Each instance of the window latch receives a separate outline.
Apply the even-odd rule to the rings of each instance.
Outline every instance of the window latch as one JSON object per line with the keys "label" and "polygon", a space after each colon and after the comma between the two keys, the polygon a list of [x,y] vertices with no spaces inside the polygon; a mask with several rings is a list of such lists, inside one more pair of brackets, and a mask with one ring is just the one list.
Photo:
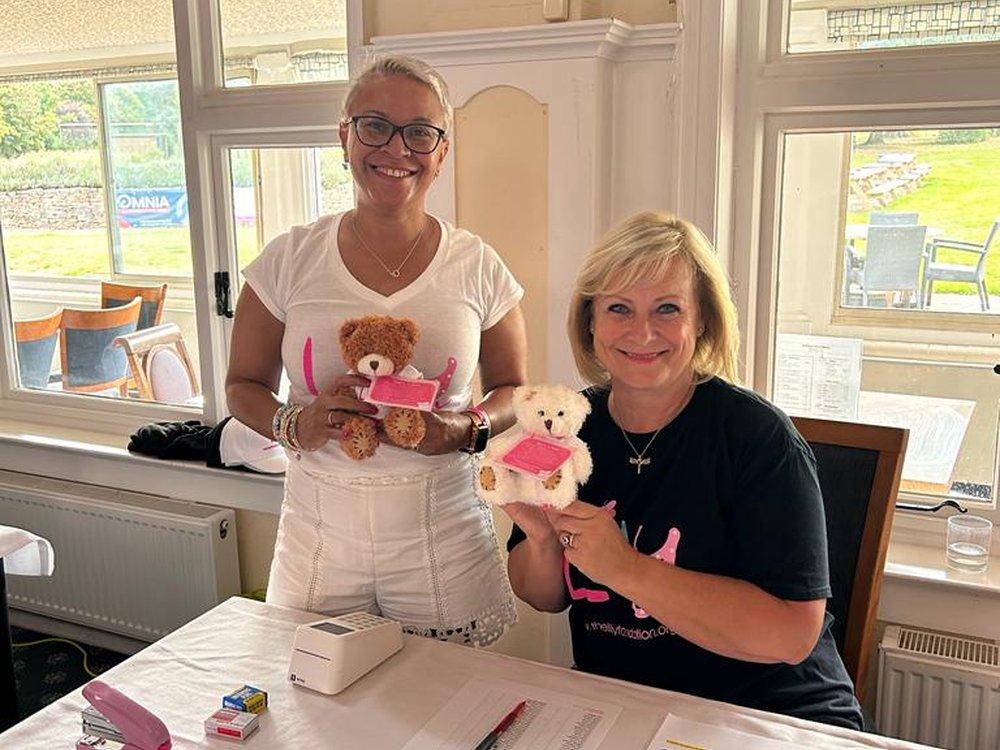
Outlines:
{"label": "window latch", "polygon": [[232,318],[234,314],[231,308],[231,287],[230,283],[229,272],[224,271],[214,273],[214,282],[216,309],[217,315],[228,318]]}

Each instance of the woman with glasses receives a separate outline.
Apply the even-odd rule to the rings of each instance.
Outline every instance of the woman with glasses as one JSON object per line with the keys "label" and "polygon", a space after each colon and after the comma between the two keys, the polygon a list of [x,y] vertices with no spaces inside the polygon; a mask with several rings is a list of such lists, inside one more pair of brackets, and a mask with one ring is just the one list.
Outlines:
{"label": "woman with glasses", "polygon": [[[519,301],[524,291],[494,251],[478,237],[426,212],[425,198],[449,151],[452,113],[444,80],[425,63],[406,57],[384,57],[362,72],[347,94],[339,130],[345,165],[355,181],[356,208],[291,230],[272,241],[247,269],[235,317],[227,385],[228,404],[236,417],[264,435],[274,435],[291,454],[267,594],[267,601],[331,615],[364,609],[400,621],[408,632],[475,645],[491,644],[515,619],[513,598],[500,557],[490,512],[474,498],[470,454],[483,450],[490,435],[512,424],[511,391],[526,380],[526,341]],[[421,332],[411,365],[441,385],[433,412],[420,412],[427,432],[415,449],[405,450],[385,441],[361,461],[348,456],[340,446],[343,421],[353,414],[371,414],[376,408],[347,392],[369,383],[368,377],[349,373],[339,350],[338,333],[345,320],[373,313],[414,320]],[[276,398],[282,368],[292,383],[287,404]],[[478,370],[484,399],[473,406],[473,381]]]}

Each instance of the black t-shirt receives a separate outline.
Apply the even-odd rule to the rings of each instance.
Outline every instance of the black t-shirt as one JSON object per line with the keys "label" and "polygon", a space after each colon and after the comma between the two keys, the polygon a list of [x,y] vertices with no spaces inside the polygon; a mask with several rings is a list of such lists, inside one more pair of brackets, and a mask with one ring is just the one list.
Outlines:
{"label": "black t-shirt", "polygon": [[[634,454],[607,409],[607,390],[586,391],[593,409],[579,435],[590,447],[595,470],[579,493],[580,500],[612,510],[626,539],[641,553],[669,559],[682,568],[745,580],[784,600],[812,600],[830,597],[824,513],[812,451],[782,412],[754,393],[715,379],[699,385],[687,407],[658,434],[628,434],[633,445],[648,458],[650,463],[636,466]],[[631,602],[570,568],[570,619],[575,666],[586,671],[745,706],[861,729],[861,713],[827,622],[814,652],[799,665],[750,663],[714,654],[674,634]],[[525,537],[516,526],[508,543],[509,550]]]}

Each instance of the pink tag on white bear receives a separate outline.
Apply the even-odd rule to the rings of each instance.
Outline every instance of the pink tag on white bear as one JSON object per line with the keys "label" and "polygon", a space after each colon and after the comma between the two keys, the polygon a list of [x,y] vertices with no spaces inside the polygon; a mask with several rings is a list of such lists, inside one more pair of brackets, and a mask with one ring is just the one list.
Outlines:
{"label": "pink tag on white bear", "polygon": [[505,453],[499,459],[499,463],[518,472],[542,479],[547,478],[561,467],[572,455],[572,450],[559,442],[535,435],[526,435],[517,442]]}
{"label": "pink tag on white bear", "polygon": [[362,395],[364,401],[375,404],[399,407],[423,411],[432,411],[440,385],[437,380],[416,379],[402,378],[394,375],[376,377]]}

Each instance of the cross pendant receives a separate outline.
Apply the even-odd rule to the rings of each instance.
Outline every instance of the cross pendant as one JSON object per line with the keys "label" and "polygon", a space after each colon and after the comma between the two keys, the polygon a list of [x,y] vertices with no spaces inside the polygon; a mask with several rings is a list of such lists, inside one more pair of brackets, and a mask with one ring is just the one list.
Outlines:
{"label": "cross pendant", "polygon": [[629,459],[630,464],[635,465],[637,470],[637,475],[641,473],[641,467],[651,464],[651,459],[647,458],[639,457],[633,457]]}
{"label": "cross pendant", "polygon": [[399,278],[400,276],[400,269],[396,269],[394,270],[389,271],[389,275],[393,278]]}

